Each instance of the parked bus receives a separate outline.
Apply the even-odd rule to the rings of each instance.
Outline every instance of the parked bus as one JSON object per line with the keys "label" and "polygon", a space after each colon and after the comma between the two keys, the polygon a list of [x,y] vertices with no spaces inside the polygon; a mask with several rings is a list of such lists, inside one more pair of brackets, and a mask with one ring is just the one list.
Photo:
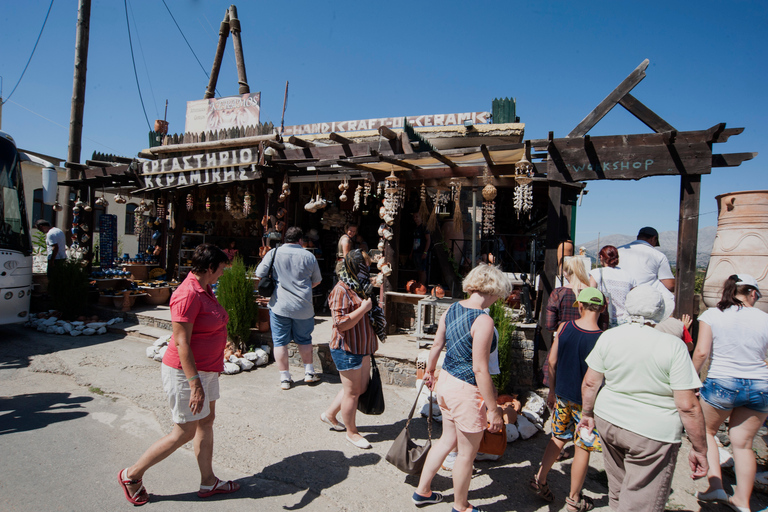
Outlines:
{"label": "parked bus", "polygon": [[16,323],[26,321],[29,315],[32,286],[32,274],[33,266],[31,233],[27,214],[23,185],[21,159],[13,138],[5,132],[0,131],[0,324]]}

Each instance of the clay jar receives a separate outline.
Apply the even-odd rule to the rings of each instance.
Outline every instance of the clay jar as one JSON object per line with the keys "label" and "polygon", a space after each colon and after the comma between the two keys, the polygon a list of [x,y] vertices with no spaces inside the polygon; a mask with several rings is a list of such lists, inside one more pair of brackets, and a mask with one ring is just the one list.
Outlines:
{"label": "clay jar", "polygon": [[[724,282],[730,275],[740,273],[750,274],[756,279],[761,290],[768,290],[768,190],[757,190],[728,193],[716,196],[718,204],[718,227],[703,288],[703,300],[708,307],[715,307],[721,296]],[[754,306],[768,313],[768,295],[764,292],[762,297]]]}

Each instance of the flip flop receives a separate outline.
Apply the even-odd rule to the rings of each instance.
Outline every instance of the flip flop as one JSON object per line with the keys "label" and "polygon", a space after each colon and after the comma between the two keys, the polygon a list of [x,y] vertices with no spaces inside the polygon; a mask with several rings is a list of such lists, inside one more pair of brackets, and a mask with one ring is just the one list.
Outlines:
{"label": "flip flop", "polygon": [[227,494],[235,492],[240,489],[239,484],[230,480],[225,482],[217,478],[215,484],[212,489],[208,490],[202,490],[202,489],[197,492],[198,497],[203,498],[207,498],[217,494]]}
{"label": "flip flop", "polygon": [[141,484],[142,480],[131,480],[123,478],[123,473],[125,469],[119,471],[118,476],[118,481],[123,489],[126,499],[135,506],[140,506],[145,504],[149,501],[149,497],[148,493],[143,485],[134,493],[131,495],[130,491],[128,490],[127,485]]}

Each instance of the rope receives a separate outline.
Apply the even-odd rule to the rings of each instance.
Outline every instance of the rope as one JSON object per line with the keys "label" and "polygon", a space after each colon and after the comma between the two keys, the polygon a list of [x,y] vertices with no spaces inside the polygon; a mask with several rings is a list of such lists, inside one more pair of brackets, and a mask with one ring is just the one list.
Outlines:
{"label": "rope", "polygon": [[146,120],[149,131],[152,131],[152,127],[149,122],[140,87],[136,66],[134,53],[132,44],[131,35],[128,12],[127,1],[128,0],[124,0],[125,13],[128,32],[129,43],[132,59],[133,68],[137,87],[142,107],[143,112]]}
{"label": "rope", "polygon": [[13,94],[20,83],[31,61],[34,54],[47,22],[49,15],[51,11],[54,0],[51,0],[49,7],[39,34],[29,58],[19,79],[11,92],[8,97],[3,103],[3,104],[7,102]]}

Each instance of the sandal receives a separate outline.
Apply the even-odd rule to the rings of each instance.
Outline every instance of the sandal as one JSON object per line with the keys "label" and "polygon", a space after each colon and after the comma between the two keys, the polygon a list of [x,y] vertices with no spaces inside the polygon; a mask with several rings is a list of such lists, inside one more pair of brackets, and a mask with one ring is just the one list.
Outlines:
{"label": "sandal", "polygon": [[547,483],[542,484],[538,482],[535,476],[529,481],[529,486],[532,491],[538,496],[548,502],[552,502],[554,498],[553,494],[549,488]]}
{"label": "sandal", "polygon": [[129,485],[134,485],[143,483],[141,479],[135,480],[131,480],[123,477],[123,474],[127,469],[120,470],[118,474],[118,481],[123,489],[126,499],[135,506],[140,506],[145,504],[149,501],[149,497],[148,493],[142,484],[137,491],[131,494],[127,487]]}
{"label": "sandal", "polygon": [[569,511],[578,512],[584,512],[592,510],[594,506],[593,500],[587,496],[581,495],[580,501],[576,501],[566,496],[565,500]]}
{"label": "sandal", "polygon": [[239,484],[230,480],[225,482],[217,478],[216,477],[216,482],[211,489],[204,490],[201,488],[197,493],[198,497],[203,498],[207,498],[217,494],[227,494],[235,492],[240,489]]}

